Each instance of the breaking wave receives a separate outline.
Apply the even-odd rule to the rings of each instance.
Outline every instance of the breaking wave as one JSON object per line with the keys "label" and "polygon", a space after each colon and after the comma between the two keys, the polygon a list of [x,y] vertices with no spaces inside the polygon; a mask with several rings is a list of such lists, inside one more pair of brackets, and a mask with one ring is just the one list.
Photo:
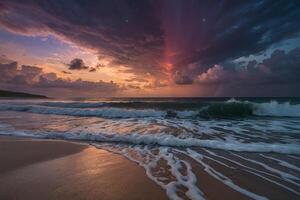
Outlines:
{"label": "breaking wave", "polygon": [[[167,117],[174,118],[190,118],[213,117],[247,117],[256,116],[279,117],[300,117],[300,104],[292,104],[288,102],[281,103],[274,101],[263,103],[258,103],[246,101],[229,100],[225,102],[203,103],[196,106],[193,103],[190,107],[184,105],[185,109],[181,109],[176,106],[178,103],[167,109],[161,109],[158,107],[149,106],[147,102],[139,103],[139,108],[133,108],[134,103],[130,102],[127,107],[123,106],[127,103],[121,102],[108,103],[100,102],[95,103],[89,102],[46,102],[39,104],[28,105],[20,104],[0,104],[0,111],[14,111],[35,113],[42,114],[67,115],[72,116],[95,117],[112,118],[133,118],[156,117],[163,118]],[[157,104],[161,103],[155,102]]]}
{"label": "breaking wave", "polygon": [[71,108],[95,108],[104,106],[104,103],[102,102],[92,103],[94,102],[43,102],[45,103],[41,103],[41,105],[50,107],[54,107]]}
{"label": "breaking wave", "polygon": [[283,103],[279,103],[275,101],[272,101],[268,103],[254,103],[254,114],[260,116],[275,116],[294,117],[300,117],[300,104],[297,104],[293,105],[288,102]]}
{"label": "breaking wave", "polygon": [[212,104],[206,107],[199,113],[208,116],[221,116],[219,117],[226,116],[231,117],[255,116],[259,116],[280,117],[300,117],[300,104],[293,105],[288,102],[282,103],[278,103],[277,101],[273,101],[265,103],[257,103],[246,101],[229,100],[224,103],[218,103]]}
{"label": "breaking wave", "polygon": [[[230,139],[231,140],[204,139],[199,139],[192,137],[182,138],[171,135],[165,134],[139,134],[135,133],[131,134],[105,134],[103,133],[91,134],[83,132],[75,133],[58,133],[54,132],[42,133],[28,133],[24,132],[12,131],[9,135],[19,136],[56,139],[73,140],[86,141],[91,142],[114,143],[120,144],[139,145],[151,145],[173,147],[185,147],[183,148],[192,147],[200,147],[216,149],[233,151],[242,152],[269,152],[285,154],[300,154],[300,145],[296,144],[268,143],[261,142],[251,143],[243,143],[239,141]],[[0,132],[0,134],[8,134],[5,132]]]}
{"label": "breaking wave", "polygon": [[12,111],[27,112],[41,114],[65,115],[72,116],[93,117],[116,118],[130,118],[153,117],[163,117],[165,112],[153,110],[138,110],[128,109],[112,108],[90,109],[68,108],[54,108],[32,105],[34,106],[18,105],[1,105],[0,108],[1,111]]}

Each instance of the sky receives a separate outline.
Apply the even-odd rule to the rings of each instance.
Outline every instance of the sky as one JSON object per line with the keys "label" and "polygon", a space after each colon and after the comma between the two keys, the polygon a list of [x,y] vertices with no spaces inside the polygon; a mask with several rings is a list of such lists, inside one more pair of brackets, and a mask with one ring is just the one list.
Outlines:
{"label": "sky", "polygon": [[300,0],[294,0],[142,0],[101,0],[95,1],[69,0],[0,0],[0,89],[41,94],[51,97],[69,98],[78,97],[92,98],[101,97],[195,97],[284,96],[300,96]]}

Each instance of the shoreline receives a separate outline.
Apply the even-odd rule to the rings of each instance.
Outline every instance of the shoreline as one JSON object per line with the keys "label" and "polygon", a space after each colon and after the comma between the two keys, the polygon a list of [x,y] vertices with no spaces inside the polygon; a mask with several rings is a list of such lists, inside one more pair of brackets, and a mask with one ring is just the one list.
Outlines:
{"label": "shoreline", "polygon": [[0,136],[0,158],[1,162],[0,171],[0,199],[108,199],[167,199],[164,190],[150,180],[146,175],[143,168],[119,155],[88,145],[70,141],[34,139],[23,138],[8,136]]}
{"label": "shoreline", "polygon": [[[44,139],[16,136],[0,136],[0,199],[75,199],[102,199],[106,200],[117,199],[168,199],[166,191],[148,177],[144,167],[120,154],[116,152],[99,148],[91,144],[74,140],[48,139]],[[228,169],[219,163],[205,157],[204,161],[211,167],[232,179],[236,184],[257,194],[260,194],[271,199],[294,198],[298,196],[275,185],[270,182],[243,171],[241,167],[233,166],[235,170]],[[204,193],[204,198],[212,200],[225,199],[249,199],[248,197],[225,184],[224,182],[216,179],[208,173],[206,167],[198,163],[194,158],[181,154],[179,159],[190,163],[192,171],[195,175],[196,180],[195,184]],[[228,152],[216,150],[215,153],[231,158]],[[248,163],[240,159],[236,161],[245,166]],[[207,155],[200,147],[199,151],[203,155]],[[258,155],[252,154],[252,158],[256,159]],[[167,175],[166,178],[173,178]],[[162,167],[168,167],[163,164]]]}

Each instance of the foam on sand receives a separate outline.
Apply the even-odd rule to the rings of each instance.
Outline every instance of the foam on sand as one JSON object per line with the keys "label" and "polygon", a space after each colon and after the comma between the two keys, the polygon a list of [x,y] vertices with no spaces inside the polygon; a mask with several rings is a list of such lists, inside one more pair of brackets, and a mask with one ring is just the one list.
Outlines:
{"label": "foam on sand", "polygon": [[[187,162],[179,158],[174,154],[172,153],[172,149],[167,147],[160,147],[155,149],[155,153],[150,149],[146,146],[136,146],[130,149],[125,147],[119,146],[105,146],[97,144],[93,144],[97,147],[114,152],[120,154],[124,156],[128,159],[132,161],[137,163],[144,168],[148,177],[165,190],[168,197],[173,200],[181,200],[186,199],[197,200],[204,200],[205,198],[204,193],[196,186],[197,180],[195,174],[193,173],[191,165]],[[185,198],[183,198],[180,194],[183,187],[187,190],[184,193]],[[160,163],[162,160],[166,162],[166,166],[161,166]],[[159,168],[159,171],[156,170]]]}
{"label": "foam on sand", "polygon": [[[231,188],[249,197],[256,200],[266,200],[267,198],[256,194],[245,189],[240,187],[241,186],[236,185],[233,181],[210,166],[203,161],[203,156],[197,152],[190,149],[187,149],[187,155],[191,157],[203,166],[205,171],[209,174],[216,179],[220,181]],[[180,151],[181,152],[183,153],[184,152]],[[185,155],[186,153],[184,151]]]}
{"label": "foam on sand", "polygon": [[54,132],[45,132],[37,133],[25,132],[15,131],[17,132],[10,131],[11,135],[18,135],[34,137],[47,138],[56,138],[70,140],[76,140],[96,142],[111,143],[123,144],[146,145],[166,146],[171,147],[202,147],[216,149],[226,150],[240,152],[271,152],[285,154],[300,154],[300,145],[296,144],[291,144],[271,143],[273,144],[259,142],[255,143],[243,143],[239,141],[232,139],[223,140],[213,139],[199,139],[192,137],[182,138],[175,136],[162,133],[160,134],[141,134],[137,133],[127,134],[112,134],[103,133],[91,134],[87,132],[81,132],[83,131],[75,132],[62,133]]}

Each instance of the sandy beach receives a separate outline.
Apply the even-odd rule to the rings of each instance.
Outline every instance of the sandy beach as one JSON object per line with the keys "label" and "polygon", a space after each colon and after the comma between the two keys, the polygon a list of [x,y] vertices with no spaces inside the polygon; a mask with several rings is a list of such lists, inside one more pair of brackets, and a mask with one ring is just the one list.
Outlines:
{"label": "sandy beach", "polygon": [[[166,191],[147,176],[144,168],[120,155],[87,144],[77,143],[71,141],[22,138],[23,137],[0,136],[0,200],[23,199],[21,200],[44,199],[94,199],[108,200],[123,199],[168,199]],[[190,158],[180,155],[180,159],[188,161],[191,165],[197,180],[195,184],[202,192],[205,199],[215,200],[222,199],[251,199],[223,182],[211,176],[205,168]],[[243,172],[241,168],[237,168],[234,172],[225,168],[221,165],[205,160],[213,167],[225,174],[237,183],[246,187],[248,190],[258,192],[271,199],[294,199],[298,196],[289,192],[263,179],[259,179],[251,174]],[[179,187],[178,192],[179,196],[185,199],[183,194],[188,191],[183,187]],[[181,169],[183,174],[189,173],[185,169]],[[172,176],[166,174],[164,177],[172,179]],[[169,168],[165,164],[161,164],[163,168]],[[205,154],[200,148],[199,151]]]}
{"label": "sandy beach", "polygon": [[89,146],[62,141],[21,139],[10,137],[0,137],[0,200],[21,199],[101,199],[167,199],[164,191],[158,186],[146,177],[144,170],[136,164],[129,161],[118,155]]}
{"label": "sandy beach", "polygon": [[[64,199],[99,199],[103,200],[107,199],[111,200],[120,199],[168,199],[164,190],[149,179],[146,175],[144,169],[137,164],[128,160],[121,156],[89,145],[57,140],[45,140],[0,136],[0,160],[2,160],[0,167],[0,199]],[[202,170],[196,170],[197,176],[201,177],[201,181],[198,186],[205,190],[208,199],[220,199],[220,193],[224,197],[232,199],[246,199],[244,196],[226,187],[221,183],[212,178]],[[217,187],[219,192],[215,192],[215,187]]]}

